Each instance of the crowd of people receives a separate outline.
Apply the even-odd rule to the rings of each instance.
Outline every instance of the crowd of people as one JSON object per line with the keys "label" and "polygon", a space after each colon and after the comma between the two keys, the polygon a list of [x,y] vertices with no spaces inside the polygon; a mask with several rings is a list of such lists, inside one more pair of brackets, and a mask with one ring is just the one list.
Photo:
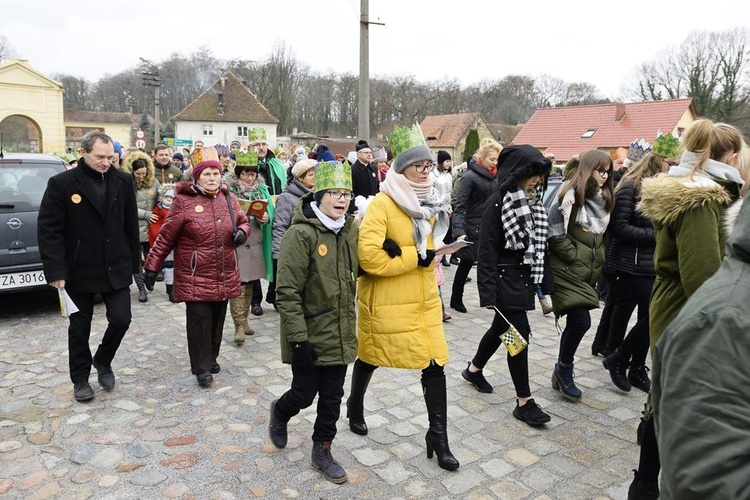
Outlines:
{"label": "crowd of people", "polygon": [[[368,435],[363,399],[378,367],[419,369],[429,425],[425,439],[427,459],[436,455],[439,468],[456,471],[460,464],[449,448],[445,368],[449,352],[442,324],[452,318],[442,299],[443,269],[457,264],[448,308],[466,315],[465,285],[475,265],[480,307],[494,311],[493,321],[461,375],[480,393],[494,392],[482,371],[503,344],[507,347],[507,363],[517,399],[511,415],[533,427],[543,426],[552,419],[533,399],[528,375],[532,325],[527,314],[538,302],[561,323],[558,357],[551,374],[551,386],[568,400],[579,401],[584,394],[575,381],[575,361],[582,339],[592,326],[590,310],[605,305],[591,348],[619,391],[641,390],[649,394],[637,435],[641,458],[629,490],[629,498],[658,498],[662,462],[662,492],[674,498],[743,497],[749,476],[737,474],[739,449],[749,418],[736,393],[722,401],[734,382],[750,378],[739,366],[748,344],[737,337],[747,285],[741,281],[750,252],[740,199],[750,172],[750,154],[737,128],[699,118],[680,137],[659,134],[651,145],[640,137],[628,149],[583,151],[561,166],[531,145],[503,145],[489,137],[456,169],[447,151],[431,152],[418,126],[394,128],[386,147],[373,148],[362,138],[349,158],[337,157],[324,145],[271,151],[263,128],[251,129],[245,145],[236,140],[228,147],[206,147],[197,141],[192,151],[174,152],[158,144],[151,156],[139,150],[118,153],[110,137],[94,131],[84,137],[76,167],[51,178],[39,212],[39,244],[49,284],[68,293],[80,309],[69,317],[70,374],[77,402],[95,397],[88,380],[92,365],[105,391],[116,386],[111,363],[132,319],[128,287],[134,280],[142,303],[162,274],[170,301],[186,303],[187,346],[192,372],[200,386],[209,386],[221,368],[218,362],[227,307],[235,328],[234,343],[240,347],[253,332],[248,315],[262,313],[262,279],[269,283],[265,298],[280,314],[280,358],[292,368],[291,388],[270,406],[268,434],[275,447],[286,447],[288,421],[318,397],[311,464],[333,483],[346,482],[346,471],[331,455],[348,366],[353,363],[346,413],[351,433]],[[110,325],[93,357],[88,342],[96,292],[103,297]],[[688,432],[703,432],[699,438],[721,449],[724,461],[701,454],[684,436]],[[716,374],[709,387],[692,363],[711,373],[728,364],[733,377]],[[717,429],[706,416],[723,405],[724,425]],[[545,197],[550,177],[562,173],[559,189]],[[716,353],[705,347],[707,330],[717,337]],[[735,202],[729,225],[721,225],[727,209]],[[653,384],[646,367],[649,350],[653,361]],[[453,243],[457,253],[443,253],[440,247]],[[636,307],[639,311],[629,333],[626,328]]]}

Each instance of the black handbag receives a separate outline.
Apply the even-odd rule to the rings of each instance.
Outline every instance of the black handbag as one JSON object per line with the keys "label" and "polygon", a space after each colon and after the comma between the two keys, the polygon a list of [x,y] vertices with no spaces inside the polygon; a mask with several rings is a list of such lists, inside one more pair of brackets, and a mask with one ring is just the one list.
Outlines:
{"label": "black handbag", "polygon": [[[237,228],[232,205],[228,192],[225,192],[225,196],[228,206],[229,211],[229,215],[231,220],[233,230],[232,234],[232,238],[233,242],[237,240],[235,237],[239,229]],[[241,245],[235,243],[235,246],[237,247]]]}

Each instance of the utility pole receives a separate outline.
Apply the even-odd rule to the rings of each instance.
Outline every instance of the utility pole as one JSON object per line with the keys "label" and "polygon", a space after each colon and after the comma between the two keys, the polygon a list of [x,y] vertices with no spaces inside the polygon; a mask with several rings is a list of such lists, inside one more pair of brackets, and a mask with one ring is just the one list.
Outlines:
{"label": "utility pole", "polygon": [[159,121],[160,93],[160,76],[158,70],[158,68],[149,61],[143,58],[140,58],[143,63],[147,66],[147,70],[142,70],[141,72],[144,86],[150,87],[154,87],[154,103],[155,107],[154,118],[154,146],[160,142],[159,131],[160,126]]}
{"label": "utility pole", "polygon": [[383,23],[369,21],[369,0],[361,0],[360,27],[360,63],[359,86],[358,113],[358,137],[366,140],[370,140],[370,91],[369,68],[369,24],[386,25]]}

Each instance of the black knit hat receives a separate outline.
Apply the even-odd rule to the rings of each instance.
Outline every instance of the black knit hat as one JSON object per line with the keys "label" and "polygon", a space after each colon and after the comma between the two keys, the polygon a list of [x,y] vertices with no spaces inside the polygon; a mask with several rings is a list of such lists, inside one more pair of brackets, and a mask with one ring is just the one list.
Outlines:
{"label": "black knit hat", "polygon": [[358,152],[363,149],[368,148],[366,149],[371,149],[368,143],[364,139],[360,139],[357,143],[354,149]]}
{"label": "black knit hat", "polygon": [[452,159],[449,153],[443,150],[439,150],[437,154],[437,164],[440,165],[444,162]]}

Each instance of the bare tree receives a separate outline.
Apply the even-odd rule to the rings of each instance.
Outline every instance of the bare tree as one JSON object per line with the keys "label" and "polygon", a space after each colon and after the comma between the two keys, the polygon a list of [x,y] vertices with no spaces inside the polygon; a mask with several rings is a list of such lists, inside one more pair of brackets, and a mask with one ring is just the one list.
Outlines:
{"label": "bare tree", "polygon": [[13,47],[4,35],[0,35],[0,62],[7,58],[15,57],[15,51]]}
{"label": "bare tree", "polygon": [[733,123],[739,117],[738,112],[747,104],[750,97],[750,89],[747,82],[750,77],[750,51],[748,47],[748,30],[740,28],[723,32],[694,32],[676,49],[669,49],[660,53],[654,61],[642,65],[638,68],[635,88],[631,89],[636,97],[648,100],[655,100],[691,97],[700,113],[712,119]]}

